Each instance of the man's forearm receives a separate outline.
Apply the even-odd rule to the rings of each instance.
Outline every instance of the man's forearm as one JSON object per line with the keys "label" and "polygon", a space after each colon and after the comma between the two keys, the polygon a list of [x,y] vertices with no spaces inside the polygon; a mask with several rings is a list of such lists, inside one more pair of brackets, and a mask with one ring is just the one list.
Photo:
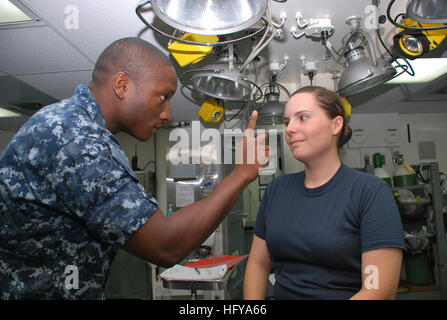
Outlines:
{"label": "man's forearm", "polygon": [[206,198],[192,204],[177,211],[169,217],[170,223],[171,234],[175,243],[181,251],[180,255],[185,256],[205,241],[210,234],[214,231],[226,216],[241,195],[245,188],[251,181],[238,171],[234,169],[216,188],[211,195]]}

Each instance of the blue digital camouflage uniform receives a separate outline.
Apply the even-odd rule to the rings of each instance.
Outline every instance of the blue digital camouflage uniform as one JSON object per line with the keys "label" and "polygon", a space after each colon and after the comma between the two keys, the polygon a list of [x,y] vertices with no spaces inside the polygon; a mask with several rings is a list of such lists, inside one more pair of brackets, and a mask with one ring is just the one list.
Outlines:
{"label": "blue digital camouflage uniform", "polygon": [[129,165],[128,160],[116,138],[107,130],[104,117],[90,90],[81,84],[72,97],[55,104],[47,106],[34,115],[19,131],[5,150],[0,160],[0,299],[104,299],[104,287],[111,263],[117,251],[147,220],[157,209],[158,203],[152,196],[147,194]]}

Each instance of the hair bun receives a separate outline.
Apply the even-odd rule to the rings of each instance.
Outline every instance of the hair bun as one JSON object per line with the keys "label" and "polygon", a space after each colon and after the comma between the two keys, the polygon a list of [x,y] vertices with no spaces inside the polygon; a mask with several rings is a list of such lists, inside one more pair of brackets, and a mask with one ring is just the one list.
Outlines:
{"label": "hair bun", "polygon": [[352,135],[352,128],[348,125],[347,124],[344,126],[344,130],[341,134],[338,141],[338,148],[340,148],[346,144],[350,139]]}

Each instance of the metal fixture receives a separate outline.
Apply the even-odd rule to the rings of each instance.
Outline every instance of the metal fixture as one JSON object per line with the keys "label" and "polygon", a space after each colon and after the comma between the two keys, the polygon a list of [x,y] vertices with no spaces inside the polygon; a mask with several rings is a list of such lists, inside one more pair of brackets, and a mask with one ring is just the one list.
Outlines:
{"label": "metal fixture", "polygon": [[[389,80],[395,76],[396,70],[390,64],[378,59],[375,52],[370,34],[362,29],[360,25],[361,18],[357,17],[349,17],[345,22],[351,26],[351,30],[347,38],[345,36],[344,45],[347,50],[345,54],[347,67],[340,78],[338,93],[343,96],[348,96],[362,92],[381,84]],[[366,56],[362,44],[365,39],[368,45],[370,57]],[[361,39],[360,45],[356,43]]]}
{"label": "metal fixture", "polygon": [[240,0],[236,1],[218,0],[194,0],[196,1],[180,0],[173,1],[165,0],[152,0],[151,5],[155,13],[162,21],[176,29],[196,34],[215,35],[220,35],[232,33],[247,29],[257,22],[265,13],[267,6],[267,0]]}
{"label": "metal fixture", "polygon": [[407,6],[407,10],[406,12],[408,17],[413,20],[416,21],[429,24],[447,23],[447,2],[444,0],[410,0]]}
{"label": "metal fixture", "polygon": [[[209,65],[207,69],[191,70],[185,72],[181,75],[180,79],[185,86],[190,89],[192,88],[201,93],[221,100],[238,101],[245,101],[250,100],[250,96],[252,92],[252,88],[256,87],[262,96],[262,90],[253,82],[248,79],[242,74],[248,66],[257,56],[270,42],[274,37],[280,35],[279,29],[281,30],[287,18],[285,14],[281,14],[281,22],[278,24],[274,22],[272,18],[269,4],[267,2],[266,19],[269,26],[259,42],[254,47],[241,66],[237,66],[233,52],[233,44],[229,44],[223,55],[220,56],[217,63]],[[190,79],[192,86],[188,86],[185,76],[194,72]]]}
{"label": "metal fixture", "polygon": [[309,78],[310,84],[312,87],[314,77],[318,71],[317,62],[318,61],[309,61],[303,56],[300,57],[300,62],[301,66],[304,71],[304,74],[308,76]]}
{"label": "metal fixture", "polygon": [[260,87],[268,86],[268,93],[266,89],[266,92],[264,96],[265,100],[264,104],[259,108],[258,115],[257,124],[268,125],[273,125],[282,124],[283,122],[285,105],[279,101],[280,97],[280,90],[282,89],[290,97],[289,91],[282,85],[277,82],[277,77],[285,66],[288,60],[288,57],[285,57],[285,63],[281,65],[277,63],[273,62],[269,64],[269,82]]}
{"label": "metal fixture", "polygon": [[243,76],[239,71],[239,70],[233,67],[228,57],[223,57],[217,64],[209,65],[209,69],[197,72],[192,76],[191,81],[194,89],[209,96],[224,100],[239,101],[247,99],[250,97],[251,89],[251,85],[248,79]]}
{"label": "metal fixture", "polygon": [[279,92],[270,92],[265,95],[266,102],[259,111],[257,122],[257,124],[268,125],[275,125],[283,123],[284,115],[284,111],[285,105],[279,101],[280,96]]}
{"label": "metal fixture", "polygon": [[243,75],[239,70],[234,60],[234,56],[232,53],[232,47],[230,44],[230,50],[221,54],[216,63],[208,65],[206,69],[198,69],[185,71],[180,77],[180,80],[184,86],[191,90],[195,90],[205,95],[222,100],[237,101],[249,101],[253,86],[256,87],[262,95],[262,91],[258,86]]}
{"label": "metal fixture", "polygon": [[305,35],[306,37],[315,38],[328,38],[334,33],[335,27],[333,26],[329,17],[322,18],[318,18],[302,19],[302,12],[296,12],[295,20],[299,29],[304,31],[298,33],[298,28],[294,25],[289,29],[295,39],[298,39]]}
{"label": "metal fixture", "polygon": [[[153,30],[172,40],[190,44],[208,45],[227,44],[250,38],[268,29],[269,24],[267,20],[264,16],[268,7],[268,0],[240,0],[236,1],[214,0],[199,0],[195,1],[181,0],[145,0],[136,7],[136,14],[142,22]],[[196,42],[181,38],[176,36],[178,30],[195,34],[208,35],[214,35],[235,34],[240,31],[250,29],[259,21],[263,21],[262,26],[251,30],[250,34],[240,35],[234,39],[216,42]],[[164,32],[145,19],[141,13],[142,8],[149,4],[152,10],[156,16],[166,24],[176,30],[173,35]]]}
{"label": "metal fixture", "polygon": [[[398,52],[400,56],[413,60],[422,56],[436,49],[444,40],[447,36],[447,29],[431,30],[416,30],[401,28],[397,28],[400,32],[393,37],[393,41],[394,49]],[[409,17],[404,19],[402,25],[413,28],[418,27],[426,27],[439,26],[444,24],[427,24],[413,20]]]}
{"label": "metal fixture", "polygon": [[198,73],[192,76],[192,82],[195,89],[200,92],[209,96],[224,100],[241,101],[249,98],[251,90],[250,82],[237,71],[233,70],[234,71],[228,70],[225,66],[221,69],[217,69]]}
{"label": "metal fixture", "polygon": [[390,0],[390,1],[387,7],[386,14],[387,19],[396,27],[410,30],[425,31],[434,30],[447,29],[447,12],[447,4],[445,0],[410,0],[408,3],[405,15],[410,19],[421,23],[432,24],[431,26],[407,26],[396,21],[397,17],[403,15],[403,13],[399,14],[394,19],[391,15],[391,9],[396,0]]}

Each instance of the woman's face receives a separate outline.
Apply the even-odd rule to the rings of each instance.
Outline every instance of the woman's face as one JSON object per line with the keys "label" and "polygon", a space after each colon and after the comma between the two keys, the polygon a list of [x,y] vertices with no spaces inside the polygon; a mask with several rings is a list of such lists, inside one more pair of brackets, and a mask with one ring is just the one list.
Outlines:
{"label": "woman's face", "polygon": [[300,93],[294,95],[288,102],[285,107],[284,124],[286,125],[285,138],[295,158],[305,163],[319,156],[324,156],[325,153],[336,151],[338,136],[343,124],[343,119],[340,115],[333,119],[330,119],[322,107],[319,106],[312,93]]}

